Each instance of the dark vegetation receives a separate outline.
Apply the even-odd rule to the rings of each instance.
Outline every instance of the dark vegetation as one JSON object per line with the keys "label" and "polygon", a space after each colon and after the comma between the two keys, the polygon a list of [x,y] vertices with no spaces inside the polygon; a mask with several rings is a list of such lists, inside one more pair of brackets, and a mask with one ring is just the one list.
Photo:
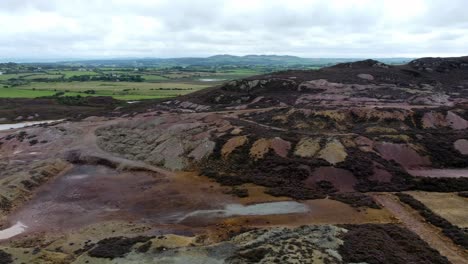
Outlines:
{"label": "dark vegetation", "polygon": [[0,98],[0,116],[6,121],[1,121],[0,123],[9,123],[25,121],[29,117],[35,117],[31,121],[38,120],[73,119],[79,119],[91,116],[111,116],[116,113],[114,109],[125,103],[108,97],[83,97],[54,96],[38,99],[10,99]]}
{"label": "dark vegetation", "polygon": [[86,241],[84,246],[83,247],[78,249],[73,252],[74,254],[78,256],[82,254],[83,254],[91,249],[95,246],[95,243],[90,242],[90,240],[89,240],[87,241]]}
{"label": "dark vegetation", "polygon": [[8,212],[11,209],[12,205],[10,201],[6,198],[2,196],[0,196],[0,210],[4,212]]}
{"label": "dark vegetation", "polygon": [[244,198],[249,196],[248,190],[244,188],[241,188],[237,186],[233,186],[230,190],[226,192],[226,194],[230,194],[236,196],[240,198]]}
{"label": "dark vegetation", "polygon": [[[287,133],[274,131],[241,121],[230,120],[234,125],[243,125],[245,134],[249,136],[249,143],[233,151],[228,158],[221,157],[221,147],[232,137],[228,135],[216,138],[216,147],[213,154],[208,161],[202,164],[202,173],[224,185],[234,186],[246,183],[252,183],[267,187],[267,193],[276,196],[286,196],[298,199],[316,199],[325,198],[328,194],[333,199],[348,203],[355,207],[367,206],[373,208],[378,208],[371,198],[358,194],[342,194],[336,195],[337,189],[328,181],[316,182],[314,186],[305,186],[304,182],[315,168],[331,165],[327,162],[316,158],[302,158],[291,155],[285,158],[278,156],[271,150],[264,158],[257,160],[250,158],[249,151],[252,145],[260,136],[270,138],[279,136],[283,139],[293,143],[298,142],[302,135],[298,132],[291,130]],[[348,155],[345,161],[334,166],[349,171],[358,179],[354,189],[359,192],[366,192],[418,190],[448,192],[468,191],[468,178],[446,178],[414,177],[408,174],[402,166],[394,161],[390,161],[373,152],[365,152],[355,148],[346,148]],[[391,182],[380,182],[369,179],[374,173],[374,163],[392,175]],[[449,137],[448,141],[453,142],[454,138]],[[452,151],[450,155],[456,155]],[[260,119],[255,120],[261,123]]]}
{"label": "dark vegetation", "polygon": [[143,82],[144,80],[141,75],[133,75],[125,74],[117,75],[107,74],[103,74],[105,75],[100,75],[96,76],[92,75],[82,75],[69,77],[67,81],[78,81],[82,82],[89,81],[114,81],[135,82]]}
{"label": "dark vegetation", "polygon": [[139,237],[130,238],[122,237],[117,237],[107,238],[99,241],[95,247],[87,252],[90,256],[98,258],[105,258],[112,259],[116,258],[123,257],[130,252],[133,246],[138,243],[145,243],[154,237],[137,236]]}
{"label": "dark vegetation", "polygon": [[4,252],[6,251],[0,250],[0,264],[8,264],[13,263],[13,259],[11,255],[11,254]]}
{"label": "dark vegetation", "polygon": [[436,264],[449,264],[450,262],[433,249],[424,241],[420,239],[417,235],[406,229],[396,225],[390,224],[366,224],[362,225],[345,225],[344,227],[350,231],[343,235],[344,244],[338,249],[345,263],[394,264],[408,263],[419,264],[425,264],[429,263]]}
{"label": "dark vegetation", "polygon": [[[220,154],[221,148],[229,137],[220,137],[218,141],[212,157],[202,164],[202,171],[203,175],[207,176],[224,185],[233,186],[240,185],[246,183],[252,183],[263,186],[268,187],[267,193],[276,196],[288,196],[297,199],[311,199],[324,198],[328,193],[332,193],[336,191],[328,182],[319,182],[312,188],[305,187],[303,183],[309,175],[308,168],[313,168],[329,164],[322,160],[283,158],[276,155],[271,152],[267,153],[263,159],[257,160],[250,158],[249,151],[251,145],[247,144],[234,150],[227,159],[223,159]],[[256,141],[251,138],[251,142]]]}
{"label": "dark vegetation", "polygon": [[136,250],[138,253],[146,253],[150,248],[152,244],[152,242],[150,241],[147,242],[138,247]]}
{"label": "dark vegetation", "polygon": [[395,193],[401,201],[407,204],[417,211],[430,223],[442,229],[443,234],[450,238],[454,243],[461,246],[466,249],[468,249],[468,234],[462,229],[452,224],[448,221],[436,214],[422,203],[410,195],[403,193]]}
{"label": "dark vegetation", "polygon": [[332,194],[330,198],[350,205],[357,208],[362,207],[366,207],[376,209],[381,209],[381,207],[369,196],[365,194],[361,193],[335,193],[337,194]]}
{"label": "dark vegetation", "polygon": [[425,147],[431,155],[431,160],[434,164],[434,166],[443,168],[448,167],[464,168],[468,167],[468,158],[460,154],[453,146],[453,142],[460,138],[462,138],[467,135],[463,134],[444,133],[444,135],[436,134],[426,133],[420,141]]}
{"label": "dark vegetation", "polygon": [[468,190],[468,178],[464,177],[454,178],[441,178],[419,177],[413,177],[411,184],[412,184],[410,190],[420,190],[424,191],[443,192],[459,192]]}
{"label": "dark vegetation", "polygon": [[255,248],[253,249],[247,250],[243,252],[239,252],[236,257],[236,258],[243,259],[241,260],[245,263],[258,263],[268,254],[270,250],[266,248]]}

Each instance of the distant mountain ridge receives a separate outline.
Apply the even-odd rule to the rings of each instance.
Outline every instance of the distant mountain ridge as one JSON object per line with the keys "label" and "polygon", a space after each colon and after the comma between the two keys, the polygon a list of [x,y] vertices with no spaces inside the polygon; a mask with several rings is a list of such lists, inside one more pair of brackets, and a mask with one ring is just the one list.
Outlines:
{"label": "distant mountain ridge", "polygon": [[[136,58],[114,59],[105,59],[74,61],[68,61],[58,62],[58,64],[81,66],[109,66],[132,67],[169,67],[206,66],[221,66],[225,65],[238,66],[295,66],[299,65],[310,66],[330,66],[339,63],[359,61],[362,58],[303,58],[295,56],[285,55],[251,55],[239,56],[223,54],[206,57],[160,58]],[[383,63],[392,64],[401,64],[409,62],[411,58],[387,58],[383,59],[375,58]]]}

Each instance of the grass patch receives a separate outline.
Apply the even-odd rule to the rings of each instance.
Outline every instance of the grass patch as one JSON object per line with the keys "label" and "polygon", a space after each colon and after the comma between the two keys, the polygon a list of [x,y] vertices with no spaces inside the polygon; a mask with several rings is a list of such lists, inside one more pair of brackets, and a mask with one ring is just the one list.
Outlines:
{"label": "grass patch", "polygon": [[26,89],[8,88],[0,88],[0,97],[5,98],[33,98],[47,96],[51,96],[55,94],[55,92],[51,91],[43,90],[45,91],[34,91],[30,89]]}
{"label": "grass patch", "polygon": [[22,77],[24,79],[30,80],[37,79],[58,79],[62,77],[64,75],[58,74],[33,74],[35,75],[30,75]]}
{"label": "grass patch", "polygon": [[65,78],[68,78],[74,76],[94,75],[98,75],[99,74],[93,71],[48,71],[49,74],[57,74],[64,75]]}
{"label": "grass patch", "polygon": [[[206,88],[212,85],[211,83],[203,84],[196,84],[185,82],[137,83],[135,82],[55,82],[51,83],[41,82],[34,82],[28,85],[6,88],[0,88],[0,98],[33,98],[53,95],[58,92],[62,92],[67,96],[74,96],[78,95],[87,96],[110,96],[117,99],[126,100],[131,100],[150,99],[174,97],[186,94]],[[95,94],[89,94],[84,91],[94,90]]]}

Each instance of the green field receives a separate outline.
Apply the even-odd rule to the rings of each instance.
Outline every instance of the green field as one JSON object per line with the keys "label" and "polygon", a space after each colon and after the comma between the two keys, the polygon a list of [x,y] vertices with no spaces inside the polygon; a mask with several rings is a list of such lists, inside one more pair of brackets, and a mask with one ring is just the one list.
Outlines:
{"label": "green field", "polygon": [[31,75],[22,77],[23,79],[30,80],[39,78],[56,79],[62,78],[63,75],[57,74],[33,74],[35,75]]}
{"label": "green field", "polygon": [[[229,80],[243,78],[264,73],[269,70],[255,67],[213,67],[209,66],[179,67],[146,67],[142,68],[128,67],[70,67],[62,65],[50,66],[38,66],[14,64],[0,66],[0,71],[17,72],[17,73],[0,75],[0,98],[31,98],[56,95],[58,93],[68,96],[108,96],[124,100],[133,100],[174,97],[186,94],[217,85]],[[93,76],[89,78],[71,78],[75,76]]]}
{"label": "green field", "polygon": [[30,76],[33,76],[37,74],[31,73],[22,73],[20,74],[4,74],[0,75],[0,81],[5,81],[9,79],[15,79],[22,78]]}
{"label": "green field", "polygon": [[12,88],[4,88],[0,87],[0,97],[5,98],[33,98],[45,96],[50,96],[55,94],[55,92],[53,91],[37,91],[27,90]]}
{"label": "green field", "polygon": [[151,81],[149,82],[156,81],[163,81],[168,79],[164,77],[159,75],[148,74],[144,74],[140,76],[145,79],[143,80],[147,81]]}
{"label": "green field", "polygon": [[[213,83],[201,84],[196,84],[180,82],[163,82],[159,83],[133,82],[58,82],[54,83],[34,82],[30,84],[16,87],[4,88],[0,88],[0,97],[15,98],[13,97],[24,98],[33,98],[43,96],[51,96],[58,92],[64,92],[66,96],[72,96],[76,95],[87,96],[111,96],[117,99],[126,100],[135,100],[173,97],[186,94],[192,92],[209,87]],[[83,92],[91,90],[95,90],[95,94],[88,94]]]}
{"label": "green field", "polygon": [[58,74],[62,75],[66,78],[68,78],[74,76],[92,75],[97,75],[99,74],[93,71],[48,71],[49,74]]}

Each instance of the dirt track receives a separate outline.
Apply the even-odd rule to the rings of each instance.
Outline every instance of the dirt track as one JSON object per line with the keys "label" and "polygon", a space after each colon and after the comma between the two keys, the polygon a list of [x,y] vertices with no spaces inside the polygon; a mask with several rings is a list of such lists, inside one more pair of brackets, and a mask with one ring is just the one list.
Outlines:
{"label": "dirt track", "polygon": [[439,251],[440,254],[448,258],[448,260],[454,264],[464,264],[468,263],[468,252],[464,251],[457,246],[449,239],[442,234],[439,229],[427,223],[421,218],[417,212],[401,204],[398,200],[398,198],[390,194],[374,194],[373,197],[382,205],[399,219],[405,227],[418,235],[433,248]]}

